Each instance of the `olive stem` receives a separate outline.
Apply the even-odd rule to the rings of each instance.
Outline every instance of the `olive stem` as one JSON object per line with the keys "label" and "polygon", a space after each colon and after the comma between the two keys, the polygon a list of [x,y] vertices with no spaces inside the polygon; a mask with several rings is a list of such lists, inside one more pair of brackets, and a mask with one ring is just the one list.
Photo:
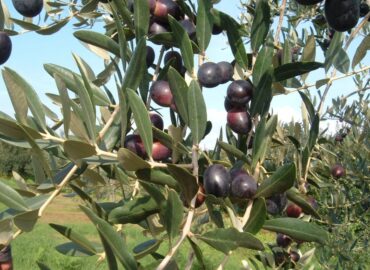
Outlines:
{"label": "olive stem", "polygon": [[248,201],[248,205],[247,206],[246,211],[242,219],[242,229],[245,226],[248,221],[250,217],[251,212],[253,205],[253,201],[252,199]]}
{"label": "olive stem", "polygon": [[196,194],[193,199],[191,201],[189,210],[186,222],[184,226],[182,234],[176,245],[172,247],[170,251],[162,261],[156,269],[159,270],[163,270],[175,254],[177,250],[180,246],[190,231],[193,217],[194,215],[195,208]]}
{"label": "olive stem", "polygon": [[40,208],[38,214],[39,217],[41,217],[43,213],[46,208],[53,200],[59,193],[62,189],[69,181],[78,168],[77,164],[76,166],[75,164],[62,181],[56,188],[55,190],[51,195]]}
{"label": "olive stem", "polygon": [[283,21],[286,5],[286,0],[282,0],[282,3],[280,7],[280,11],[279,20],[276,31],[274,39],[274,44],[278,44],[279,42],[279,36],[281,29]]}
{"label": "olive stem", "polygon": [[[340,76],[330,78],[330,81],[333,81],[345,78],[362,72],[370,69],[370,66],[366,66],[358,70],[350,72]],[[311,83],[313,84],[304,85],[293,90],[287,92],[287,94],[293,93],[298,91],[310,88],[316,86],[316,83]]]}
{"label": "olive stem", "polygon": [[[171,259],[175,254],[178,248],[179,248],[186,237],[190,232],[191,228],[191,226],[195,211],[195,206],[197,195],[198,194],[195,194],[190,203],[189,211],[187,217],[180,239],[178,241],[175,246],[173,246],[169,252],[156,269],[160,270],[164,269]],[[199,146],[195,144],[194,144],[192,148],[192,158],[193,170],[193,174],[195,177],[198,184],[198,172],[199,168],[198,161],[198,156]]]}
{"label": "olive stem", "polygon": [[116,106],[114,110],[107,121],[102,129],[100,130],[96,139],[96,142],[99,143],[103,138],[106,132],[108,131],[114,120],[114,119],[119,112],[120,110],[120,106]]}
{"label": "olive stem", "polygon": [[229,258],[232,253],[232,251],[230,251],[229,254],[226,255],[219,266],[218,265],[217,270],[221,270],[224,269],[225,266]]}

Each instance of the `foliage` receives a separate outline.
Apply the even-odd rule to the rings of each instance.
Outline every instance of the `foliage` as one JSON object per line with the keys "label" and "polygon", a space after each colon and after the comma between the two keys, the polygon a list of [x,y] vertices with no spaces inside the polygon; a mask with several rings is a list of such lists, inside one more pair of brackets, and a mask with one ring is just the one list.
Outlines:
{"label": "foliage", "polygon": [[14,171],[18,172],[23,175],[31,175],[32,173],[31,155],[30,151],[17,147],[11,145],[0,141],[0,175],[4,175],[9,176]]}
{"label": "foliage", "polygon": [[[331,32],[325,21],[319,20],[323,12],[321,6],[302,7],[294,1],[272,2],[265,0],[243,3],[244,11],[241,24],[217,8],[216,1],[205,0],[193,1],[100,1],[47,2],[45,9],[47,26],[38,26],[28,19],[20,20],[12,18],[2,2],[0,24],[9,35],[17,35],[19,27],[43,35],[54,34],[72,20],[75,27],[87,28],[103,17],[105,33],[88,30],[77,30],[73,35],[105,60],[105,68],[98,73],[81,57],[73,55],[78,73],[56,64],[45,64],[44,68],[55,81],[57,93],[46,94],[61,110],[59,116],[44,106],[35,89],[16,71],[6,67],[1,71],[15,112],[15,118],[0,113],[0,140],[28,149],[32,156],[35,184],[29,186],[17,176],[18,190],[1,183],[0,201],[9,207],[2,212],[1,224],[13,221],[16,230],[30,232],[45,210],[60,192],[70,188],[82,201],[79,208],[96,228],[97,245],[82,234],[62,224],[51,224],[52,228],[67,238],[68,242],[55,248],[65,255],[93,256],[106,262],[109,269],[128,269],[177,267],[176,253],[189,243],[188,268],[197,260],[202,269],[206,268],[204,251],[222,252],[223,260],[219,267],[223,268],[229,257],[240,248],[256,250],[243,261],[244,267],[298,268],[306,268],[315,253],[314,248],[301,255],[303,242],[311,242],[319,252],[316,257],[321,264],[330,268],[334,263],[343,268],[359,259],[344,254],[349,251],[366,252],[367,239],[362,239],[358,229],[367,224],[368,192],[368,101],[366,75],[370,67],[362,64],[370,41],[357,33],[368,34],[367,15],[351,33]],[[212,43],[212,33],[220,29],[225,32],[235,60],[233,80],[249,80],[253,87],[252,103],[231,104],[225,127],[226,139],[222,131],[213,151],[200,149],[199,144],[212,130],[212,123],[207,120],[207,102],[203,96],[204,87],[196,75],[207,56],[207,49]],[[298,92],[302,101],[302,123],[281,124],[276,115],[271,115],[270,105],[274,96]],[[353,75],[358,89],[352,94],[359,98],[350,106],[346,105],[347,96],[333,101],[333,106],[324,111],[327,95],[333,81]],[[230,183],[237,174],[249,174],[259,185],[247,198],[235,198],[229,193]],[[339,117],[354,134],[341,139],[344,143],[338,146],[320,125],[327,117]],[[284,234],[295,243],[284,247],[266,243],[258,233],[262,229]],[[149,113],[158,109],[160,104],[166,106],[172,124],[162,131],[153,123]],[[132,244],[127,239],[130,233],[126,224],[137,224],[150,239]],[[182,67],[176,67],[172,58],[162,66],[162,58],[169,47],[182,53]],[[167,80],[171,93],[153,93],[150,86],[155,80]],[[330,168],[336,162],[343,162],[347,171],[346,176],[335,179],[330,175]],[[120,192],[102,202],[96,195],[100,188],[109,186]],[[352,60],[353,71],[349,73],[350,61],[347,50],[353,39],[358,37],[360,43]],[[147,58],[148,46],[160,45],[160,55],[155,64]],[[293,218],[285,209],[287,199],[297,205],[298,215]],[[308,81],[308,75],[311,71],[323,75],[316,82]],[[184,23],[185,14],[195,28],[195,37]],[[321,64],[315,54],[321,49],[325,59]],[[215,81],[210,87],[221,84],[220,76],[213,76]],[[10,238],[14,228],[9,228],[2,233]],[[152,257],[155,262],[144,264],[144,257]],[[359,268],[369,260],[364,254],[364,260],[358,261]],[[206,171],[212,164],[220,164],[210,173]],[[218,65],[213,65],[215,74],[222,74]],[[340,236],[343,241],[338,248],[336,240]],[[317,87],[316,97],[310,90]],[[160,249],[164,242],[169,250]],[[110,79],[114,80],[114,88],[109,83]],[[250,92],[241,90],[240,96]],[[195,57],[200,61],[196,68]],[[63,167],[56,160],[63,160]]]}

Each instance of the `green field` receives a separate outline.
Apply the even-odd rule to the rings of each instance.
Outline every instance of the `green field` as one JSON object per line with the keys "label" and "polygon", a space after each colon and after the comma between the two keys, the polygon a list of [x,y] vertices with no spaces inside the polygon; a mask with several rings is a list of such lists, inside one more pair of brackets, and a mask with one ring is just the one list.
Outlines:
{"label": "green field", "polygon": [[[78,208],[79,202],[77,198],[67,198],[60,194],[48,208],[44,215],[38,222],[32,232],[20,234],[12,243],[14,262],[15,269],[20,270],[39,269],[66,270],[79,269],[77,270],[107,269],[106,263],[97,263],[98,256],[86,257],[72,257],[64,255],[55,250],[55,246],[70,241],[50,227],[48,223],[54,223],[73,228],[76,232],[80,233],[93,242],[100,242],[95,228]],[[141,227],[134,225],[126,225],[123,229],[128,245],[131,249],[137,244],[150,239],[144,235]],[[200,246],[202,250],[208,269],[215,269],[224,258],[224,254],[219,252],[215,252],[208,245],[201,243]],[[243,249],[236,249],[226,264],[226,269],[240,269],[241,265],[241,260],[252,255],[254,251]],[[180,270],[184,267],[188,259],[190,247],[186,241],[185,246],[176,256],[176,260],[179,264]],[[152,269],[156,263],[150,255],[140,260],[144,269]],[[276,234],[264,232],[257,236],[264,242],[273,242]],[[158,253],[165,255],[168,251],[168,245],[165,240],[159,248]],[[199,269],[199,265],[195,261],[193,269]],[[50,268],[39,268],[38,263],[42,264]]]}

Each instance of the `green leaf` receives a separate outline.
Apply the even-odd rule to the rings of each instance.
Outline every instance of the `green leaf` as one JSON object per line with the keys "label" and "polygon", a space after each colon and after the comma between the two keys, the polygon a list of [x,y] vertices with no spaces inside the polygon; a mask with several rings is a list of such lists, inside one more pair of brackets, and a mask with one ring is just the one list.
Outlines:
{"label": "green leaf", "polygon": [[58,21],[52,24],[45,27],[42,27],[38,30],[35,32],[41,35],[51,35],[57,32],[65,26],[73,17],[74,16],[70,16]]}
{"label": "green leaf", "polygon": [[23,211],[27,211],[29,210],[27,205],[24,200],[14,189],[0,181],[0,202],[1,202],[7,206],[16,210]]}
{"label": "green leaf", "polygon": [[37,31],[38,30],[42,28],[40,27],[39,26],[29,22],[23,20],[19,20],[14,18],[10,18],[12,22],[13,22],[23,28],[27,30],[33,31]]}
{"label": "green leaf", "polygon": [[258,198],[253,201],[253,204],[251,212],[248,221],[244,227],[244,231],[254,234],[258,233],[262,227],[265,222],[266,218],[266,207],[265,200],[262,198]]}
{"label": "green leaf", "polygon": [[168,164],[168,170],[178,183],[181,188],[184,198],[189,205],[190,205],[191,200],[197,193],[199,188],[195,178],[190,172],[183,168],[179,167],[174,164]]}
{"label": "green leaf", "polygon": [[344,49],[342,48],[340,48],[337,52],[336,56],[334,57],[333,64],[336,69],[342,73],[345,74],[349,71],[350,63],[350,61],[348,55]]}
{"label": "green leaf", "polygon": [[251,29],[251,44],[252,50],[257,53],[260,47],[264,42],[266,38],[268,32],[270,28],[270,8],[269,4],[267,0],[261,0],[257,2],[256,9],[255,17],[254,17]]}
{"label": "green leaf", "polygon": [[364,38],[361,42],[357,48],[354,56],[352,62],[352,69],[360,63],[362,59],[366,56],[368,50],[370,50],[370,36],[368,35],[364,37]]}
{"label": "green leaf", "polygon": [[308,96],[304,93],[300,91],[299,92],[299,93],[304,103],[311,120],[312,122],[315,116],[315,110],[313,105],[311,101]]}
{"label": "green leaf", "polygon": [[76,244],[87,251],[93,254],[97,254],[97,251],[91,242],[82,235],[78,233],[70,227],[66,227],[61,225],[50,223],[49,225],[54,229],[64,236],[69,239]]}
{"label": "green leaf", "polygon": [[211,13],[212,4],[211,0],[198,0],[197,25],[196,23],[196,34],[199,48],[201,52],[205,52],[210,42],[212,34],[213,21],[213,17]]}
{"label": "green leaf", "polygon": [[38,209],[30,211],[18,215],[14,217],[14,224],[21,230],[25,232],[31,232],[33,229],[39,217],[38,215],[39,211]]}
{"label": "green leaf", "polygon": [[272,98],[272,89],[273,73],[272,68],[270,68],[262,75],[261,79],[260,79],[255,91],[254,91],[251,103],[251,115],[253,118],[256,114],[263,115],[268,112]]}
{"label": "green leaf", "polygon": [[188,115],[188,93],[189,89],[184,79],[179,73],[177,70],[172,67],[170,67],[168,73],[168,77],[170,86],[176,106],[178,112],[181,117],[184,121],[185,123],[189,123]]}
{"label": "green leaf", "polygon": [[69,157],[75,160],[76,160],[92,156],[97,154],[94,146],[87,143],[81,141],[71,140],[66,140],[63,144],[64,151],[66,152]]}
{"label": "green leaf", "polygon": [[[301,62],[314,62],[316,57],[316,46],[315,39],[314,35],[309,35],[306,41],[305,47],[303,49],[301,60]],[[303,74],[301,77],[304,82],[309,74]]]}
{"label": "green leaf", "polygon": [[274,69],[274,81],[281,81],[301,75],[317,69],[324,66],[323,65],[322,63],[314,62],[296,62],[294,63],[289,63],[279,66],[278,67]]}
{"label": "green leaf", "polygon": [[135,1],[134,2],[134,13],[135,33],[136,39],[137,41],[148,33],[149,21],[150,17],[148,1],[146,0],[137,0]]}
{"label": "green leaf", "polygon": [[141,38],[138,42],[136,46],[135,50],[132,56],[124,77],[122,85],[122,88],[124,92],[129,88],[135,90],[138,88],[142,79],[146,69],[147,69],[146,64],[146,42],[145,38]]}
{"label": "green leaf", "polygon": [[314,118],[313,118],[311,126],[308,140],[307,145],[309,151],[313,151],[312,150],[316,143],[318,136],[319,132],[319,128],[320,120],[319,114],[315,114]]}
{"label": "green leaf", "polygon": [[138,260],[146,256],[146,255],[154,253],[159,247],[161,245],[162,241],[162,240],[155,239],[151,239],[141,243],[133,248],[134,255],[136,260]]}
{"label": "green leaf", "polygon": [[203,97],[202,92],[197,81],[192,80],[189,87],[188,94],[188,123],[191,133],[193,140],[193,145],[199,144],[205,133],[207,122],[207,116],[206,105]]}
{"label": "green leaf", "polygon": [[[84,76],[85,85],[76,77],[75,78],[76,83],[78,87],[77,88],[77,92],[79,97],[81,108],[84,113],[81,116],[81,118],[86,125],[86,127],[89,137],[92,142],[95,141],[96,133],[96,121],[95,108],[92,101],[89,91],[86,87],[88,83],[85,79],[86,79],[84,75],[83,78]],[[76,59],[75,57],[76,61],[79,61]]]}
{"label": "green leaf", "polygon": [[227,143],[221,141],[217,141],[217,143],[221,148],[223,150],[227,153],[235,157],[240,160],[245,161],[243,162],[248,162],[247,156],[240,150],[234,146]]}
{"label": "green leaf", "polygon": [[267,179],[262,182],[260,186],[259,186],[255,195],[256,198],[261,197],[270,197],[275,194],[284,192],[293,186],[295,182],[296,178],[296,168],[294,162],[283,166],[277,169],[274,174]]}
{"label": "green leaf", "polygon": [[276,218],[278,219],[267,220],[264,225],[263,228],[267,230],[285,234],[291,237],[296,240],[304,241],[309,242],[317,242],[323,244],[327,243],[328,237],[328,233],[319,226],[315,224],[303,221],[303,220],[295,218]]}
{"label": "green leaf", "polygon": [[[53,78],[55,73],[56,74],[57,74],[65,84],[67,88],[74,92],[74,93],[78,93],[78,89],[79,85],[76,81],[76,77],[83,85],[83,82],[81,76],[74,72],[66,68],[57,65],[51,64],[46,64],[45,63],[44,68]],[[93,93],[93,101],[95,105],[100,106],[106,106],[110,104],[110,100],[108,99],[106,95],[100,88],[93,84],[91,84],[91,88]]]}
{"label": "green leaf", "polygon": [[121,235],[117,232],[114,229],[109,223],[102,219],[96,216],[92,210],[84,206],[80,205],[80,207],[95,225],[114,253],[125,269],[138,269],[137,264],[132,254],[129,253],[125,242]]}
{"label": "green leaf", "polygon": [[140,169],[151,168],[150,164],[141,158],[131,151],[127,149],[124,148],[120,148],[117,155],[118,155],[118,160],[119,162],[125,170],[132,171],[136,171]]}
{"label": "green leaf", "polygon": [[56,73],[54,77],[57,87],[62,103],[63,123],[65,136],[68,138],[69,129],[70,125],[71,117],[70,105],[70,101],[65,83],[63,81]]}
{"label": "green leaf", "polygon": [[254,169],[258,162],[263,162],[265,158],[266,153],[268,146],[275,131],[277,126],[277,115],[272,116],[266,123],[266,117],[261,118],[260,122],[256,128],[256,132],[254,137],[252,151],[252,169],[253,167]]}
{"label": "green leaf", "polygon": [[3,78],[11,101],[14,109],[15,111],[15,116],[18,121],[19,122],[23,124],[27,124],[27,120],[28,106],[27,99],[22,87],[17,79],[9,69],[5,68],[2,72]]}
{"label": "green leaf", "polygon": [[10,121],[6,119],[0,117],[0,134],[2,134],[10,138],[18,140],[27,140],[28,136],[25,134],[24,130],[26,130],[30,137],[34,139],[41,139],[41,135],[36,131],[32,129],[25,126],[22,126],[22,127],[15,122],[14,121]]}
{"label": "green leaf", "polygon": [[79,30],[74,32],[74,36],[81,41],[92,45],[103,49],[114,54],[119,57],[120,55],[120,50],[119,46],[114,40],[107,36],[103,34],[89,30]]}
{"label": "green leaf", "polygon": [[206,266],[204,258],[202,251],[198,245],[189,237],[187,235],[187,238],[190,244],[197,259],[199,264],[200,264],[200,268],[204,270],[206,269]]}
{"label": "green leaf", "polygon": [[189,73],[193,74],[194,62],[194,58],[192,46],[190,39],[186,31],[177,20],[170,15],[169,16],[169,23],[175,40],[177,44],[180,49],[184,64],[184,65],[189,72]]}
{"label": "green leaf", "polygon": [[160,209],[156,201],[150,196],[146,196],[144,197],[136,198],[126,203],[122,206],[116,208],[112,210],[109,214],[108,218],[109,222],[116,224],[122,224],[131,223],[133,224],[138,223],[146,218],[151,215],[159,212]]}
{"label": "green leaf", "polygon": [[132,14],[128,9],[126,5],[126,1],[117,0],[113,0],[112,3],[113,4],[114,2],[114,9],[118,11],[118,12],[121,16],[124,23],[128,25],[128,27],[132,30],[134,30],[134,26],[132,20]]}
{"label": "green leaf", "polygon": [[173,239],[179,234],[180,228],[183,218],[183,204],[178,195],[176,191],[170,189],[168,193],[168,196],[166,206],[164,212],[164,224],[166,228],[170,243],[170,244],[173,243]]}
{"label": "green leaf", "polygon": [[[179,47],[179,45],[177,42],[177,41],[172,32],[164,32],[166,33],[161,33],[154,35],[150,36],[149,41],[153,42],[154,44],[163,45],[169,47]],[[191,40],[191,44],[193,52],[194,53],[199,53],[199,49],[196,43],[192,41]]]}
{"label": "green leaf", "polygon": [[321,219],[320,215],[317,212],[311,205],[307,200],[308,199],[298,192],[299,191],[294,188],[291,188],[286,192],[287,196],[288,199],[296,204],[302,208],[304,213],[312,215],[317,218],[320,219]]}
{"label": "green leaf", "polygon": [[128,99],[129,105],[132,111],[136,126],[139,132],[139,134],[142,140],[147,154],[151,156],[152,154],[153,134],[151,129],[152,125],[149,115],[144,103],[138,95],[132,89],[127,89]]}
{"label": "green leaf", "polygon": [[179,185],[175,179],[170,175],[157,168],[152,168],[154,169],[141,169],[137,171],[136,170],[136,175],[140,180],[159,185],[167,186],[176,190],[180,190]]}
{"label": "green leaf", "polygon": [[[67,256],[79,257],[92,256],[97,254],[95,253],[93,253],[72,242],[68,242],[68,243],[61,244],[55,247],[56,250],[60,253]],[[52,268],[48,268],[46,269],[50,269]]]}
{"label": "green leaf", "polygon": [[257,86],[260,82],[262,77],[272,66],[273,52],[273,48],[269,46],[265,45],[258,54],[256,60],[255,64],[253,68],[253,84]]}
{"label": "green leaf", "polygon": [[[233,18],[226,14],[222,12],[217,11],[221,20],[222,28],[226,30],[229,44],[236,61],[239,65],[242,68],[246,70],[248,67],[248,58],[243,41],[240,34],[239,30],[240,26],[237,21],[236,22]],[[216,12],[215,8],[212,12]]]}
{"label": "green leaf", "polygon": [[218,250],[226,254],[235,249],[241,247],[258,250],[263,250],[264,248],[262,243],[256,238],[251,234],[247,232],[238,232],[235,228],[231,228],[223,229],[219,228],[208,232],[200,236],[197,236],[197,238],[205,242],[209,245]]}
{"label": "green leaf", "polygon": [[336,31],[334,34],[334,36],[330,43],[330,45],[326,52],[325,57],[325,71],[327,72],[333,63],[335,59],[337,56],[338,51],[341,49],[343,41],[343,33],[341,32]]}

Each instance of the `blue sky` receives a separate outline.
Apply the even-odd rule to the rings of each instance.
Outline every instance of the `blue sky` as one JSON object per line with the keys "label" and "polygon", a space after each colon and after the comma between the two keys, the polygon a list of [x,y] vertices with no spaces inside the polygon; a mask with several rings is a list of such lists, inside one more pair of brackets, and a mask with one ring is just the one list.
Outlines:
{"label": "blue sky", "polygon": [[[54,63],[78,71],[72,56],[73,52],[86,60],[97,74],[103,69],[103,61],[93,53],[87,50],[78,40],[73,37],[74,30],[71,22],[56,34],[49,36],[42,36],[32,32],[25,33],[17,36],[12,37],[13,48],[11,57],[4,66],[14,69],[30,83],[39,94],[43,102],[55,111],[59,110],[56,106],[52,105],[49,100],[45,95],[46,92],[57,93],[55,84],[53,80],[46,72],[43,68],[43,63]],[[212,134],[207,141],[207,143],[214,141],[219,132],[219,127],[226,122],[226,114],[223,107],[224,98],[228,84],[224,84],[218,87],[204,90],[204,96],[208,106],[208,116],[215,124]],[[273,107],[275,112],[279,112],[280,119],[289,120],[293,116],[299,116],[301,101],[297,94],[274,97],[273,102]],[[232,61],[233,57],[227,43],[227,39],[225,35],[219,35],[213,37],[210,45],[207,51],[207,57],[209,61],[217,62],[222,61]],[[351,92],[355,87],[350,78],[334,83],[327,101],[330,101],[332,97]],[[240,13],[238,0],[223,0],[215,7],[237,19]],[[13,115],[12,107],[5,87],[2,78],[0,80],[0,111]],[[11,14],[16,18],[21,19],[22,17],[16,13],[12,6],[11,0],[4,0],[10,10]],[[310,76],[307,82],[314,82],[323,77],[318,77],[314,75]],[[350,49],[351,56],[357,46],[355,42]],[[323,61],[322,55],[318,54],[316,61]],[[165,125],[170,124],[168,117],[165,117]],[[110,88],[115,93],[115,87]],[[321,76],[325,76],[322,71]],[[321,50],[318,47],[317,52]]]}

